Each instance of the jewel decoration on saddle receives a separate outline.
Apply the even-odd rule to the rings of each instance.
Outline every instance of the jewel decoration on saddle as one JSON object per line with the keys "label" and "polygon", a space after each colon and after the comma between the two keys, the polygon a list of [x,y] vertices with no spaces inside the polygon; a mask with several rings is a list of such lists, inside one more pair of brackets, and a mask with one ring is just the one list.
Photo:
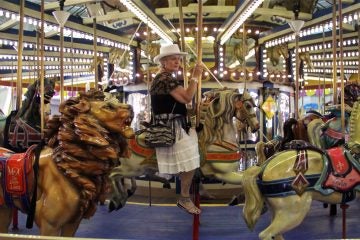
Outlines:
{"label": "jewel decoration on saddle", "polygon": [[298,150],[297,153],[296,160],[293,167],[293,171],[296,173],[296,176],[292,182],[291,185],[295,192],[300,196],[304,193],[306,189],[310,184],[308,180],[306,178],[304,174],[308,169],[308,159],[306,150]]}
{"label": "jewel decoration on saddle", "polygon": [[267,118],[271,119],[274,115],[277,109],[276,103],[274,99],[273,99],[270,95],[262,105],[261,108],[265,113]]}

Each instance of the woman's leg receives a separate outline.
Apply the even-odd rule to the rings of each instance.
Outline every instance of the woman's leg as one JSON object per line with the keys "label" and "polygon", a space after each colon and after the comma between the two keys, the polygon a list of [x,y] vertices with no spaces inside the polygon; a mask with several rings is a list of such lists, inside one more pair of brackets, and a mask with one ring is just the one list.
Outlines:
{"label": "woman's leg", "polygon": [[193,214],[200,214],[201,210],[194,205],[190,198],[190,189],[195,170],[194,170],[187,172],[183,172],[179,174],[181,182],[181,196],[177,203],[177,206],[187,211],[188,213]]}
{"label": "woman's leg", "polygon": [[192,182],[193,177],[195,172],[195,170],[192,170],[188,172],[182,172],[179,174],[181,182],[181,196],[184,197],[189,197],[190,195],[190,189]]}

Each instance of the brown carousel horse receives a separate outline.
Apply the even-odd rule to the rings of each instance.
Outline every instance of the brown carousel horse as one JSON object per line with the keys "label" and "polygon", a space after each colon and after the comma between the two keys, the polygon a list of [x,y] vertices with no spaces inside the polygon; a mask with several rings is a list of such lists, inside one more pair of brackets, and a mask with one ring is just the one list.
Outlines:
{"label": "brown carousel horse", "polygon": [[249,228],[253,229],[261,214],[265,201],[272,214],[271,224],[263,231],[259,234],[259,238],[265,240],[275,239],[278,240],[284,239],[282,234],[296,227],[302,222],[309,211],[313,200],[316,200],[332,204],[345,203],[352,200],[356,197],[356,193],[360,191],[360,166],[359,162],[360,152],[360,100],[354,104],[350,120],[350,138],[346,145],[339,147],[332,148],[326,151],[311,147],[304,147],[283,151],[276,154],[260,166],[254,166],[244,171],[244,180],[248,184],[244,184],[245,199],[244,216],[246,222]]}
{"label": "brown carousel horse", "polygon": [[[16,152],[25,152],[31,145],[40,143],[41,139],[40,128],[41,119],[40,98],[40,81],[38,80],[28,87],[25,97],[19,110],[12,111],[6,119],[6,122],[4,126],[1,130],[3,137],[3,141],[0,146],[2,146]],[[44,102],[45,106],[49,104],[56,91],[54,91],[56,80],[55,78],[44,78]]]}
{"label": "brown carousel horse", "polygon": [[95,212],[99,197],[105,190],[105,181],[110,170],[119,164],[119,159],[122,155],[127,153],[127,146],[125,138],[132,137],[134,133],[130,126],[133,115],[132,106],[120,103],[116,98],[105,99],[104,93],[96,91],[94,92],[81,93],[79,97],[68,99],[59,106],[61,116],[55,116],[48,120],[46,132],[47,145],[42,149],[42,144],[32,146],[25,153],[15,154],[7,149],[1,148],[0,166],[2,178],[0,188],[0,232],[7,232],[11,220],[12,208],[17,208],[29,214],[27,226],[31,228],[33,217],[40,230],[40,234],[50,236],[73,236],[83,218],[90,218]]}
{"label": "brown carousel horse", "polygon": [[[240,157],[239,148],[234,121],[234,117],[240,121],[247,124],[253,132],[259,130],[259,124],[254,111],[255,104],[253,99],[246,90],[242,95],[237,90],[231,89],[216,90],[205,93],[205,98],[201,106],[202,111],[201,116],[203,123],[203,127],[198,134],[199,140],[199,149],[202,156],[201,171],[204,176],[214,177],[224,182],[234,184],[242,184],[242,173],[238,171],[239,161]],[[140,134],[134,138],[129,140],[129,149],[131,153],[130,158],[121,158],[121,165],[113,170],[110,176],[114,188],[113,195],[110,202],[110,210],[122,208],[125,204],[128,198],[136,189],[133,184],[131,191],[127,192],[120,180],[127,176],[129,178],[143,175],[149,172],[157,172],[157,166],[155,149],[147,147],[144,142],[144,134]]]}

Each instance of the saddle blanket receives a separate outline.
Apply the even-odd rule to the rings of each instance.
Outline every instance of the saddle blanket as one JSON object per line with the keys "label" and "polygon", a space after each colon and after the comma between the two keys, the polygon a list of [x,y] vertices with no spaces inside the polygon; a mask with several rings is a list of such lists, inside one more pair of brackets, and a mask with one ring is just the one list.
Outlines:
{"label": "saddle blanket", "polygon": [[330,165],[328,171],[328,175],[323,185],[324,188],[331,188],[337,191],[342,192],[346,192],[351,190],[357,186],[360,182],[360,175],[359,171],[354,164],[351,164],[351,162],[348,158],[348,155],[346,155],[342,147],[338,147],[327,150],[328,155],[330,156],[329,163]]}

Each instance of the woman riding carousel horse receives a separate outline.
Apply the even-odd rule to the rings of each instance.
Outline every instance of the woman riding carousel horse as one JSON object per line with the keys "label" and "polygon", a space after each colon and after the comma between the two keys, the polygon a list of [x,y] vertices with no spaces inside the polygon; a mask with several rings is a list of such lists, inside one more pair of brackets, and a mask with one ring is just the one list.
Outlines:
{"label": "woman riding carousel horse", "polygon": [[[242,184],[242,173],[238,171],[240,157],[239,148],[239,142],[237,138],[237,132],[234,122],[235,118],[250,128],[254,132],[259,129],[259,124],[254,110],[255,104],[250,94],[244,89],[244,93],[240,94],[237,89],[218,89],[204,93],[205,97],[202,102],[200,107],[201,111],[200,122],[203,123],[203,127],[198,133],[200,154],[201,158],[200,169],[203,175],[209,177],[214,177],[219,180],[227,183],[236,184]],[[128,141],[130,153],[129,158],[121,158],[121,165],[113,170],[110,176],[114,188],[113,195],[110,201],[110,210],[119,209],[124,206],[128,198],[135,190],[133,187],[129,193],[119,179],[126,177],[131,177],[140,176],[149,171],[157,171],[157,166],[155,150],[147,146],[144,141],[145,132]]]}

